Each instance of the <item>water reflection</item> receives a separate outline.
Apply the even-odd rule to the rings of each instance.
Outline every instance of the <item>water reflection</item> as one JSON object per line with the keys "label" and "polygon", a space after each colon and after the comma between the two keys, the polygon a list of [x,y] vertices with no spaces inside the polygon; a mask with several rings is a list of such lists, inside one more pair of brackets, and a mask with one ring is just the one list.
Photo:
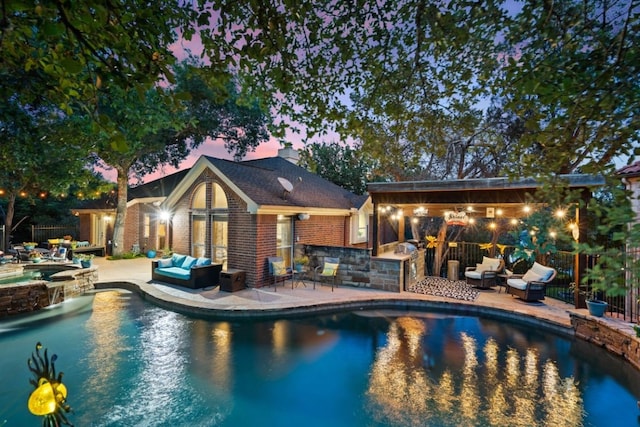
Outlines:
{"label": "water reflection", "polygon": [[479,352],[477,339],[461,330],[458,334],[454,350],[450,341],[446,344],[448,354],[455,351],[464,357],[462,369],[455,371],[448,369],[440,370],[438,365],[444,362],[439,354],[429,354],[435,350],[427,345],[429,335],[428,320],[400,316],[389,325],[385,344],[378,349],[371,369],[367,393],[367,407],[378,423],[389,425],[437,425],[448,426],[471,425],[510,426],[582,426],[585,415],[581,394],[573,377],[562,378],[555,363],[549,360],[540,361],[539,348],[526,348],[500,347],[494,339],[488,338]]}

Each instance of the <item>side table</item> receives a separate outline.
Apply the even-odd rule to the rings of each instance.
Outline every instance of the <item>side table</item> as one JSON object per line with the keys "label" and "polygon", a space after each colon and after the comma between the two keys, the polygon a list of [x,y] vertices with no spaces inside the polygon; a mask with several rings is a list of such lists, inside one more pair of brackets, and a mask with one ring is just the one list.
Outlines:
{"label": "side table", "polygon": [[306,276],[308,270],[304,270],[298,271],[294,269],[292,272],[292,289],[297,286],[301,284],[305,287],[307,286],[305,280],[304,280]]}

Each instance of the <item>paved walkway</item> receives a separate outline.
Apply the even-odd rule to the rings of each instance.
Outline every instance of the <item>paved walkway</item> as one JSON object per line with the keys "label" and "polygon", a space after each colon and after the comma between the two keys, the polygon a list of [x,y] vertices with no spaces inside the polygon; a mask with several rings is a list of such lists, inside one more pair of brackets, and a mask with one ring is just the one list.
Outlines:
{"label": "paved walkway", "polygon": [[[112,261],[98,257],[93,260],[98,267],[99,282],[95,285],[99,288],[120,287],[140,292],[143,297],[163,307],[176,311],[209,318],[252,318],[270,318],[329,312],[346,309],[409,310],[432,309],[472,315],[481,314],[524,323],[543,324],[564,333],[572,333],[570,326],[570,312],[587,315],[587,309],[576,309],[571,305],[549,298],[539,303],[526,303],[505,293],[494,290],[481,290],[478,298],[472,302],[443,297],[404,292],[397,293],[350,287],[338,287],[332,292],[330,286],[317,286],[314,291],[312,283],[292,289],[290,281],[283,286],[246,289],[232,293],[221,291],[216,287],[212,289],[194,290],[151,281],[151,260],[144,258]],[[619,327],[633,331],[631,325],[612,319]]]}

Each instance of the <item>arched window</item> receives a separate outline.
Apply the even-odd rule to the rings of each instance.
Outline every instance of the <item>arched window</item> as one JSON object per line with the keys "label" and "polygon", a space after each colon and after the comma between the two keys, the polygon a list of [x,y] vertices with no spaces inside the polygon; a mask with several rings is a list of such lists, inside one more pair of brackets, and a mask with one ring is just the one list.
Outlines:
{"label": "arched window", "polygon": [[194,209],[206,209],[206,184],[200,184],[194,192],[191,206],[193,210]]}
{"label": "arched window", "polygon": [[212,209],[227,209],[228,207],[226,195],[224,191],[220,185],[214,182],[213,186]]}
{"label": "arched window", "polygon": [[228,239],[227,234],[228,226],[228,205],[226,195],[224,191],[220,185],[216,183],[211,183],[211,201],[210,208],[207,204],[207,184],[203,183],[194,190],[191,206],[193,212],[191,216],[191,223],[192,237],[191,235],[192,248],[191,252],[193,257],[200,257],[209,256],[214,263],[222,263],[226,269]]}

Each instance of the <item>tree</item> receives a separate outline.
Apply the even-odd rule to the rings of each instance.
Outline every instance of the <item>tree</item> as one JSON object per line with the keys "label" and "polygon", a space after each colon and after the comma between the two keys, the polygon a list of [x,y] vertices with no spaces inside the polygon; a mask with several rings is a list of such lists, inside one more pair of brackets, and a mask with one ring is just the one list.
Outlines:
{"label": "tree", "polygon": [[[87,117],[91,130],[84,132],[84,136],[93,140],[96,161],[104,167],[113,167],[117,173],[117,203],[114,227],[114,255],[120,255],[124,249],[124,226],[126,218],[128,185],[131,178],[140,177],[155,170],[161,165],[170,164],[177,168],[193,148],[199,146],[206,138],[223,139],[228,150],[239,157],[269,138],[266,127],[268,117],[263,114],[258,104],[239,97],[234,79],[227,78],[223,83],[213,80],[205,81],[208,69],[204,67],[197,68],[190,62],[186,62],[177,67],[177,85],[167,88],[153,87],[140,96],[138,92],[123,90],[119,85],[105,85],[99,92],[99,116],[97,120]],[[178,100],[170,107],[160,99],[168,92],[172,92],[173,99]]]}
{"label": "tree", "polygon": [[84,189],[91,194],[100,187],[93,185],[93,172],[88,169],[89,158],[77,155],[83,151],[74,141],[73,128],[68,117],[54,106],[43,104],[23,104],[17,95],[0,104],[0,139],[4,140],[0,147],[0,187],[7,202],[4,212],[5,239],[3,246],[8,247],[11,234],[15,228],[13,223],[16,201],[18,197],[29,199],[46,198],[67,194],[72,183],[80,184],[85,182]]}
{"label": "tree", "polygon": [[356,194],[366,194],[366,183],[376,179],[372,176],[373,168],[373,160],[360,150],[352,148],[348,145],[335,142],[326,144],[314,143],[306,146],[300,153],[300,158],[299,165],[324,178]]}

